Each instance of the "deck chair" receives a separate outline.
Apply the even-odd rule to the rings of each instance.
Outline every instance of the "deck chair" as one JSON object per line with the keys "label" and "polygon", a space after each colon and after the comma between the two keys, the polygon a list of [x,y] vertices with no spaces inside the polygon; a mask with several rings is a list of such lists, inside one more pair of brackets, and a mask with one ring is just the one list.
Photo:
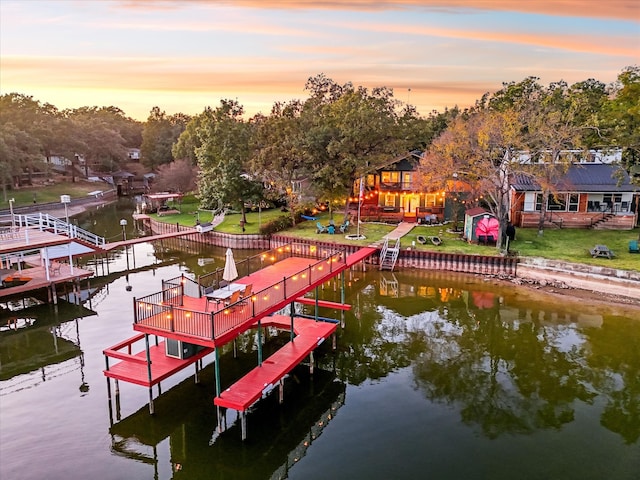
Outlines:
{"label": "deck chair", "polygon": [[347,230],[349,225],[349,220],[346,220],[339,228],[341,233],[346,233]]}
{"label": "deck chair", "polygon": [[629,241],[629,253],[640,253],[640,249],[637,240],[633,240]]}
{"label": "deck chair", "polygon": [[61,264],[58,262],[52,262],[49,267],[50,274],[53,275],[59,275],[61,270]]}
{"label": "deck chair", "polygon": [[320,222],[316,222],[317,229],[317,233],[326,233],[327,231],[327,230]]}
{"label": "deck chair", "polygon": [[335,226],[333,225],[329,225],[327,228],[327,232],[330,234],[335,234]]}
{"label": "deck chair", "polygon": [[240,299],[242,292],[241,290],[235,290],[229,298],[225,300],[225,306],[229,306],[238,302]]}
{"label": "deck chair", "polygon": [[246,285],[244,290],[241,291],[241,293],[240,298],[243,304],[246,304],[249,298],[251,297],[252,293],[252,284],[247,284],[249,285]]}

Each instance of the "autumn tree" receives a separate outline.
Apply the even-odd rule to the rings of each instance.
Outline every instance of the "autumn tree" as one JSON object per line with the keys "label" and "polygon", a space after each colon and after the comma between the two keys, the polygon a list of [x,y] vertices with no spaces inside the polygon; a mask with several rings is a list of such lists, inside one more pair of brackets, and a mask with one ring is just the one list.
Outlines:
{"label": "autumn tree", "polygon": [[182,193],[186,193],[192,191],[196,186],[195,182],[197,175],[197,168],[187,159],[180,159],[168,164],[161,165],[158,169],[158,173],[154,182],[154,188],[158,191],[168,191]]}
{"label": "autumn tree", "polygon": [[498,220],[500,224],[500,230],[497,242],[497,248],[502,248],[502,240],[509,218],[509,175],[522,168],[513,153],[518,149],[521,127],[517,113],[511,107],[501,111],[490,109],[480,109],[454,119],[447,130],[434,140],[423,160],[421,171],[430,170],[439,172],[433,181],[445,182],[457,179],[466,183],[478,198],[482,197],[485,205]]}

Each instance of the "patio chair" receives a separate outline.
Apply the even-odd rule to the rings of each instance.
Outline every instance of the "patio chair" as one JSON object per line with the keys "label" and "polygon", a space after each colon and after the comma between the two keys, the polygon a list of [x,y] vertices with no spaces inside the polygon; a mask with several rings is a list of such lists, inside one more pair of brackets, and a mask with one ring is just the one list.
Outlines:
{"label": "patio chair", "polygon": [[246,304],[249,298],[251,297],[252,293],[252,284],[247,284],[249,285],[246,285],[244,290],[241,291],[240,299],[243,304]]}
{"label": "patio chair", "polygon": [[333,225],[329,225],[327,228],[327,232],[330,234],[335,234],[335,226]]}
{"label": "patio chair", "polygon": [[346,233],[347,230],[349,225],[349,220],[346,220],[339,228],[341,233]]}
{"label": "patio chair", "polygon": [[426,244],[427,243],[427,239],[426,237],[422,235],[419,235],[415,238],[417,238],[418,243],[422,244]]}
{"label": "patio chair", "polygon": [[316,231],[318,234],[323,233],[327,233],[327,230],[319,221],[315,223],[317,227]]}
{"label": "patio chair", "polygon": [[51,275],[59,275],[61,270],[61,264],[58,262],[52,262],[49,267],[50,276]]}
{"label": "patio chair", "polygon": [[640,253],[640,249],[637,240],[633,240],[629,241],[629,253]]}
{"label": "patio chair", "polygon": [[225,306],[229,306],[234,304],[238,302],[240,299],[242,292],[241,290],[235,290],[229,298],[225,300]]}

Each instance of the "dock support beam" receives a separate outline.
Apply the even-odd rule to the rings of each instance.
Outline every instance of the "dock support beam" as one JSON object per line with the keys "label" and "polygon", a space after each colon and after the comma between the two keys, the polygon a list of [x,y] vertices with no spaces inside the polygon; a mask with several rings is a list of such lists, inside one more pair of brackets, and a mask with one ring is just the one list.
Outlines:
{"label": "dock support beam", "polygon": [[245,441],[247,437],[247,431],[246,412],[244,411],[242,412],[241,413],[241,425],[242,437],[242,441]]}
{"label": "dock support beam", "polygon": [[154,408],[152,386],[152,380],[151,363],[150,352],[149,339],[149,335],[145,333],[145,344],[147,364],[147,368],[148,378],[150,385],[148,390],[149,396],[149,410],[150,414],[154,415]]}
{"label": "dock support beam", "polygon": [[257,327],[257,337],[258,345],[257,349],[258,355],[258,365],[262,367],[262,362],[263,358],[262,353],[262,333],[261,320],[258,320]]}

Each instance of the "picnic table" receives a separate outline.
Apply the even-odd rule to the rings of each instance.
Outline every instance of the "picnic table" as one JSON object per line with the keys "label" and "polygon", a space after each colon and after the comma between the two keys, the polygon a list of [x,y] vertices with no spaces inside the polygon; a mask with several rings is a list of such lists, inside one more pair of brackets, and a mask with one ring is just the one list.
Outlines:
{"label": "picnic table", "polygon": [[208,298],[206,299],[212,300],[218,302],[225,300],[231,297],[234,292],[245,289],[246,285],[236,283],[232,283],[228,285],[212,291],[204,295]]}
{"label": "picnic table", "polygon": [[614,253],[605,245],[596,245],[593,249],[589,250],[593,258],[606,258],[610,259],[614,257]]}

